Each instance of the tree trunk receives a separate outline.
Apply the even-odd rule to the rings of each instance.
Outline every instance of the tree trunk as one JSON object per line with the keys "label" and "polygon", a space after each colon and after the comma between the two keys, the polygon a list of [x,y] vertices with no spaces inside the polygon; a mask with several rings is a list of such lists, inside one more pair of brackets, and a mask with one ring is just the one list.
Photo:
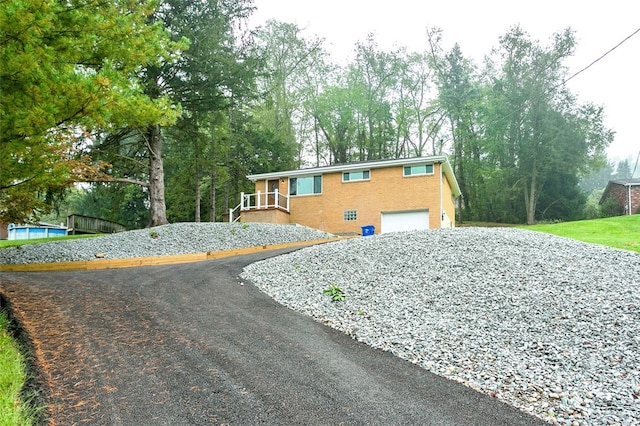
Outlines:
{"label": "tree trunk", "polygon": [[159,125],[150,126],[148,134],[149,138],[149,190],[150,214],[149,227],[167,224],[164,185],[164,175],[162,153],[162,138]]}
{"label": "tree trunk", "polygon": [[201,201],[200,178],[200,174],[198,166],[196,164],[195,181],[195,222],[201,222]]}
{"label": "tree trunk", "polygon": [[532,225],[535,224],[535,215],[537,192],[536,186],[537,182],[535,171],[532,175],[531,180],[528,184],[525,184],[525,189],[524,193],[526,214],[527,218],[526,220],[528,225]]}
{"label": "tree trunk", "polygon": [[201,197],[200,182],[200,162],[198,146],[198,142],[196,140],[195,145],[195,205],[195,222],[197,223],[201,221],[201,201],[202,195]]}
{"label": "tree trunk", "polygon": [[210,222],[216,222],[216,191],[215,187],[216,183],[215,168],[215,164],[210,176]]}

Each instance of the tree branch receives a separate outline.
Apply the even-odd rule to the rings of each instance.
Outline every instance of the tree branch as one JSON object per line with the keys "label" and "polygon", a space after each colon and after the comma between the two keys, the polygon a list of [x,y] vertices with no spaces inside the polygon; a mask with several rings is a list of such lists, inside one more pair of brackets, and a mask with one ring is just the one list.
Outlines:
{"label": "tree branch", "polygon": [[150,183],[134,179],[126,178],[102,177],[104,178],[95,178],[84,180],[84,182],[91,183],[106,183],[110,182],[125,183],[141,186],[146,188],[150,187]]}

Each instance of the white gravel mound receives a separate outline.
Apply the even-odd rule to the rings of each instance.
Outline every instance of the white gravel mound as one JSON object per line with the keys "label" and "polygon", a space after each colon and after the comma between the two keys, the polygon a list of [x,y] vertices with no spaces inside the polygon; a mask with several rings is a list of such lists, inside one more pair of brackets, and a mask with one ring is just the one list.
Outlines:
{"label": "white gravel mound", "polygon": [[309,228],[295,225],[279,225],[260,223],[178,223],[91,238],[51,242],[0,249],[0,264],[19,264],[90,260],[96,259],[96,255],[109,259],[129,258],[153,256],[198,253],[226,250],[328,238],[333,235]]}
{"label": "white gravel mound", "polygon": [[[310,247],[248,266],[242,276],[281,303],[351,335],[354,339],[391,352],[437,374],[456,380],[485,393],[490,394],[545,420],[564,425],[640,425],[640,254],[517,229],[457,228],[381,235]],[[322,291],[336,285],[344,292],[345,300],[334,302]]]}

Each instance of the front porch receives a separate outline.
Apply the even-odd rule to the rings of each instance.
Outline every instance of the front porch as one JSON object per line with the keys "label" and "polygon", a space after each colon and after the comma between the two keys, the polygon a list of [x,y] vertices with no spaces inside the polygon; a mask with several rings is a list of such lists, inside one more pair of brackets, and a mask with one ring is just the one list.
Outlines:
{"label": "front porch", "polygon": [[290,224],[289,215],[289,196],[279,192],[276,187],[273,192],[259,192],[252,194],[241,193],[241,203],[233,209],[229,209],[229,222],[255,222],[281,224]]}

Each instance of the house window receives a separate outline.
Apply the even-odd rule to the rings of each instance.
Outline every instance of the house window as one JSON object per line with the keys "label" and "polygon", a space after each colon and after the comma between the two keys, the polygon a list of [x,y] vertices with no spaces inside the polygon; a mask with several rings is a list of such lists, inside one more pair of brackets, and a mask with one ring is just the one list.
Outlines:
{"label": "house window", "polygon": [[343,213],[343,217],[344,221],[356,221],[357,219],[357,210],[345,210]]}
{"label": "house window", "polygon": [[320,194],[322,191],[322,175],[315,175],[317,176],[312,176],[296,178],[290,178],[290,195],[299,195]]}
{"label": "house window", "polygon": [[405,166],[404,169],[403,175],[406,176],[424,175],[429,174],[433,174],[433,164],[422,164],[424,165]]}
{"label": "house window", "polygon": [[348,172],[343,172],[343,182],[359,181],[364,180],[369,180],[370,178],[370,171],[368,170],[362,170],[364,171]]}

